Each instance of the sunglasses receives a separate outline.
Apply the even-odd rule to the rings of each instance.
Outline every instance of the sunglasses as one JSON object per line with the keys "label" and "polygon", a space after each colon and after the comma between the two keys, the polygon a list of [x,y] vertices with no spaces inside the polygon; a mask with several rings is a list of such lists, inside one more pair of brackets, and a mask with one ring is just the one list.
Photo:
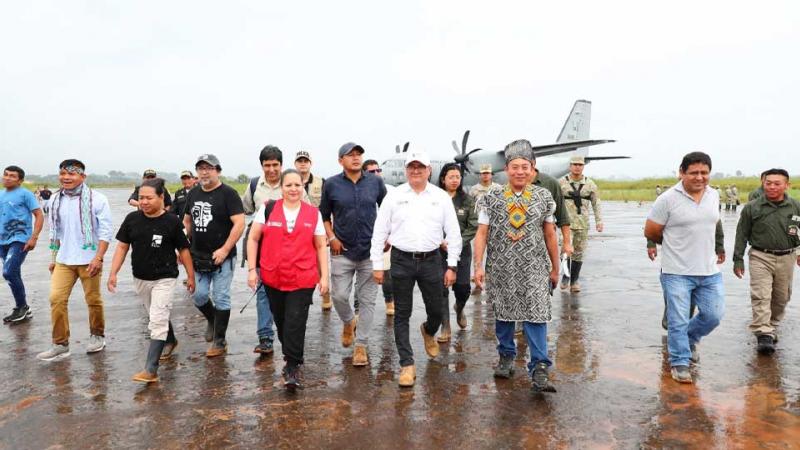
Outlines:
{"label": "sunglasses", "polygon": [[382,173],[382,169],[380,168],[376,168],[378,169],[372,169],[366,170],[370,173]]}

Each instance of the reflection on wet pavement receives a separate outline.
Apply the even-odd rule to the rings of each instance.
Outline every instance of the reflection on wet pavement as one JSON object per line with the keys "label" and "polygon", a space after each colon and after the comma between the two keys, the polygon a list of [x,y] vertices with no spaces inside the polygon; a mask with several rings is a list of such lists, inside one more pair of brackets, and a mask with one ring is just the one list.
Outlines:
{"label": "reflection on wet pavement", "polygon": [[[210,360],[205,357],[204,322],[189,300],[181,296],[172,312],[179,344],[176,356],[162,364],[159,383],[148,387],[129,381],[143,363],[147,344],[146,318],[133,292],[129,268],[122,270],[117,296],[105,295],[108,346],[104,352],[87,356],[84,349],[88,336],[86,308],[78,285],[69,303],[72,328],[71,358],[51,363],[37,361],[34,354],[48,347],[50,332],[46,249],[42,245],[29,256],[23,271],[35,314],[31,322],[0,328],[0,362],[5,380],[0,386],[0,449],[35,448],[214,448],[219,447],[344,448],[797,448],[800,441],[800,310],[790,303],[775,357],[758,356],[746,327],[751,315],[747,281],[733,278],[729,261],[724,266],[728,310],[721,326],[701,344],[702,363],[693,369],[696,385],[679,385],[670,378],[664,334],[660,327],[662,303],[657,264],[647,260],[641,234],[646,205],[607,203],[607,233],[592,235],[580,294],[555,292],[548,340],[557,395],[531,395],[525,367],[527,348],[521,345],[512,380],[495,380],[492,375],[496,357],[492,307],[473,298],[465,311],[470,326],[464,331],[455,327],[452,340],[435,360],[427,360],[417,329],[425,317],[421,299],[416,302],[411,327],[418,374],[415,387],[399,390],[392,320],[385,318],[380,298],[369,346],[369,367],[351,367],[352,350],[340,347],[341,322],[334,312],[321,313],[318,300],[310,315],[306,345],[306,389],[292,396],[282,390],[279,343],[274,357],[260,357],[251,351],[256,342],[254,307],[232,314],[228,356]],[[234,280],[233,303],[240,308],[249,298],[242,269]],[[128,191],[109,191],[119,223]],[[732,253],[735,216],[724,217],[728,255]],[[2,290],[3,305],[11,305],[9,292]]]}

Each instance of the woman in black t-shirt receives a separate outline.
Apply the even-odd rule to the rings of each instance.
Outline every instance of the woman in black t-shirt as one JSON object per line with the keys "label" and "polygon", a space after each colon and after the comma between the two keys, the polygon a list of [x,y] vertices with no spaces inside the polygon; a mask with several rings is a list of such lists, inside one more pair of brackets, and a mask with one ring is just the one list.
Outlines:
{"label": "woman in black t-shirt", "polygon": [[149,315],[150,344],[144,371],[135,374],[132,380],[147,383],[158,381],[157,372],[159,359],[170,358],[178,343],[170,320],[173,292],[179,275],[176,258],[176,251],[187,272],[186,286],[190,293],[194,292],[195,284],[194,271],[187,238],[183,231],[183,224],[175,215],[167,213],[164,208],[164,181],[160,179],[145,180],[139,190],[139,210],[128,214],[120,227],[116,237],[118,241],[107,285],[109,292],[115,292],[117,283],[117,275],[127,255],[129,248],[132,248],[132,268],[135,289]]}

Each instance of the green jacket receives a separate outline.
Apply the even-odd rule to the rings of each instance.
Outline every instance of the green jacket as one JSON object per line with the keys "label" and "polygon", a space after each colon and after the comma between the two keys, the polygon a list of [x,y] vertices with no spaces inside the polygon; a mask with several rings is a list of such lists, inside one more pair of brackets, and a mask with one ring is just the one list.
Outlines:
{"label": "green jacket", "polygon": [[744,268],[744,253],[748,243],[753,247],[769,250],[788,250],[800,246],[800,202],[787,196],[779,203],[773,203],[762,197],[747,203],[742,209],[737,227],[733,259],[735,268]]}
{"label": "green jacket", "polygon": [[554,178],[537,170],[536,171],[536,177],[533,184],[544,188],[548,190],[554,199],[556,206],[555,214],[556,225],[559,227],[566,226],[570,226],[570,219],[566,209],[563,195],[561,187],[558,181]]}
{"label": "green jacket", "polygon": [[748,202],[759,198],[762,198],[764,194],[763,186],[759,186],[756,190],[751,191],[748,196]]}
{"label": "green jacket", "polygon": [[469,195],[465,193],[453,197],[453,203],[456,213],[462,237],[462,248],[469,246],[471,241],[475,237],[477,229],[478,213],[475,207],[475,200]]}

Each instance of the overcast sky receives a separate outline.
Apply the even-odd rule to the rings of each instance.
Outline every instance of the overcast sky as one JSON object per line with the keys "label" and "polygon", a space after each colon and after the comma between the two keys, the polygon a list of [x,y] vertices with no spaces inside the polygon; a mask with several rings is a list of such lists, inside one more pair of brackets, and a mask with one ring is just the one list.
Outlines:
{"label": "overcast sky", "polygon": [[325,176],[337,171],[336,149],[349,139],[365,146],[368,158],[385,159],[405,140],[441,159],[454,156],[449,142],[472,129],[470,147],[497,149],[520,137],[538,144],[553,143],[575,99],[592,100],[591,138],[615,139],[619,142],[591,148],[590,155],[630,155],[632,160],[591,163],[586,172],[598,177],[672,174],[684,152],[700,149],[712,155],[714,171],[755,173],[775,165],[800,174],[798,110],[800,95],[800,2],[677,1],[662,3],[635,1],[490,2],[464,1],[347,2],[189,1],[5,1],[0,6],[0,165],[16,164],[35,174],[56,173],[58,161],[71,156],[84,160],[90,172],[105,173],[111,169],[140,171],[148,167],[174,172],[193,167],[197,154],[210,151],[220,157],[224,175],[258,174],[258,153],[265,144],[279,145],[288,160],[299,149],[310,150],[317,172]]}

